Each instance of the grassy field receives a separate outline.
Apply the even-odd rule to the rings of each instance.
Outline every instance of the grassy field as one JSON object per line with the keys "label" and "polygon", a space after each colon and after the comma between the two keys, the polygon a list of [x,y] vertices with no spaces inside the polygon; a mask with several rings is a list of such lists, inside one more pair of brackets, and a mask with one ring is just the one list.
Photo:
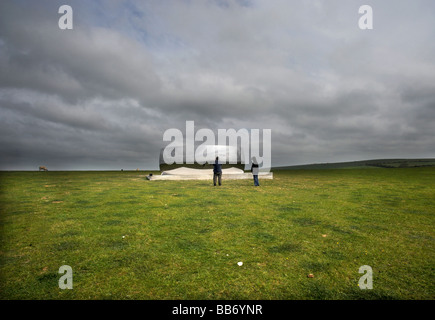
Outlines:
{"label": "grassy field", "polygon": [[[261,187],[255,188],[251,180],[223,181],[222,187],[213,187],[211,181],[146,181],[143,172],[0,172],[1,245],[0,249],[1,299],[435,299],[435,293],[435,168],[406,168],[398,169],[297,170],[275,172],[273,180],[260,181]],[[362,290],[358,287],[359,269],[363,264],[373,267],[373,290]],[[59,268],[64,264],[73,268],[73,290],[62,290],[58,288]]]}

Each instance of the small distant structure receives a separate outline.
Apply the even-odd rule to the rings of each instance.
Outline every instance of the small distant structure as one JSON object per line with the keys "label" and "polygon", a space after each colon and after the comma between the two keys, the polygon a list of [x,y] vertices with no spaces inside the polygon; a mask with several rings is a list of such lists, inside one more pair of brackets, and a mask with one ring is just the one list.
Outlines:
{"label": "small distant structure", "polygon": [[136,171],[139,171],[139,168],[137,168]]}
{"label": "small distant structure", "polygon": [[122,168],[121,171],[124,171]]}
{"label": "small distant structure", "polygon": [[39,171],[48,171],[47,167],[45,166],[39,166]]}

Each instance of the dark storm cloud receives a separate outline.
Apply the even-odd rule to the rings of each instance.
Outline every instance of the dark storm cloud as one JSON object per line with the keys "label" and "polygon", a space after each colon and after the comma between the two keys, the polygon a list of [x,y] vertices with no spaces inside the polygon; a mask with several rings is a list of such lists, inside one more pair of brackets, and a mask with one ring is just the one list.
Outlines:
{"label": "dark storm cloud", "polygon": [[2,1],[0,7],[0,125],[2,154],[0,164],[1,169],[32,169],[44,164],[53,169],[81,169],[156,168],[164,130],[171,128],[184,130],[186,120],[195,120],[195,128],[259,128],[272,129],[272,163],[276,165],[397,157],[433,157],[435,117],[435,57],[433,1],[371,1],[375,13],[374,30],[362,31],[358,27],[360,1],[149,1],[139,2],[106,0],[97,2],[73,1],[74,29],[64,31],[57,28],[59,1]]}
{"label": "dark storm cloud", "polygon": [[[144,99],[159,89],[159,81],[152,69],[150,58],[146,50],[138,44],[116,32],[98,28],[87,30],[79,29],[67,35],[61,30],[46,22],[50,17],[46,16],[42,22],[35,20],[35,25],[29,33],[29,27],[21,21],[13,20],[11,27],[5,28],[8,32],[2,33],[4,52],[2,68],[2,73],[9,77],[2,77],[0,84],[4,87],[13,87],[24,88],[55,95],[59,95],[68,100],[73,102],[98,96],[102,96],[112,99],[127,97],[133,97],[139,99]],[[30,16],[26,21],[33,22]]]}

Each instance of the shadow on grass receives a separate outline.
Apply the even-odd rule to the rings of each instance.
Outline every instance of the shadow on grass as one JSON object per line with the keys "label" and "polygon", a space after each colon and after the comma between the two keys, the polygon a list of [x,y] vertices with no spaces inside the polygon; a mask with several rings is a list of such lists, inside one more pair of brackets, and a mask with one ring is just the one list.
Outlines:
{"label": "shadow on grass", "polygon": [[312,226],[319,225],[321,222],[318,220],[311,218],[307,218],[303,217],[301,218],[295,218],[294,217],[293,222],[301,226]]}
{"label": "shadow on grass", "polygon": [[76,241],[72,240],[73,241],[64,241],[60,243],[53,245],[53,249],[59,251],[71,251],[76,250],[80,248],[80,243]]}
{"label": "shadow on grass", "polygon": [[276,246],[271,247],[267,250],[271,253],[283,253],[294,252],[298,252],[302,250],[302,246],[300,244],[294,243],[284,243],[284,244]]}

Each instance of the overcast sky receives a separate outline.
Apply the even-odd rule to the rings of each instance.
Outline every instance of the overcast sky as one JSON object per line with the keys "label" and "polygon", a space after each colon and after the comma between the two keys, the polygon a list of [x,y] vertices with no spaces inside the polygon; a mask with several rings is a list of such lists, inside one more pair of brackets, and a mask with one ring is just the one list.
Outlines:
{"label": "overcast sky", "polygon": [[[257,1],[241,0],[105,1],[37,1],[1,0],[0,9],[0,170],[36,170],[42,164],[53,170],[157,169],[165,129],[178,128],[184,131],[186,120],[195,120],[195,129],[272,129],[272,166],[387,158],[435,158],[435,1],[431,0],[357,0]],[[365,4],[371,5],[374,13],[374,30],[360,30],[358,8]],[[58,8],[67,3],[73,8],[73,30],[60,30]]]}

